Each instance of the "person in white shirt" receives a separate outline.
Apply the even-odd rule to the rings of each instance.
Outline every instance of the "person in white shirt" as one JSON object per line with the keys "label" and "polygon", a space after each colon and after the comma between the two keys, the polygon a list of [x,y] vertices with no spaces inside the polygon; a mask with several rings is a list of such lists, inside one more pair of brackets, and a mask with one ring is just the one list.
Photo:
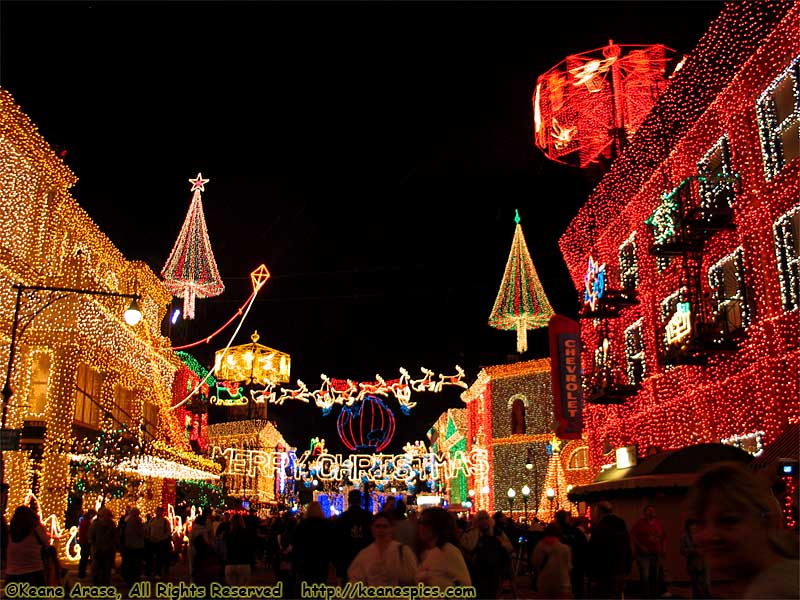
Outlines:
{"label": "person in white shirt", "polygon": [[533,553],[532,561],[537,573],[537,597],[550,599],[563,598],[572,598],[570,573],[572,568],[571,561],[571,551],[569,547],[560,541],[561,530],[558,524],[553,523],[546,526],[544,531],[545,536],[536,546]]}
{"label": "person in white shirt", "polygon": [[385,586],[412,585],[416,584],[417,566],[417,561],[413,551],[410,547],[393,539],[394,533],[394,523],[387,512],[378,513],[373,519],[371,529],[374,540],[371,544],[359,552],[348,569],[348,581],[360,581],[370,586]]}
{"label": "person in white shirt", "polygon": [[421,513],[418,520],[418,537],[422,548],[420,565],[417,575],[417,580],[425,585],[438,587],[442,590],[454,586],[471,586],[472,583],[466,563],[460,549],[454,544],[456,527],[454,517],[441,507],[430,507]]}

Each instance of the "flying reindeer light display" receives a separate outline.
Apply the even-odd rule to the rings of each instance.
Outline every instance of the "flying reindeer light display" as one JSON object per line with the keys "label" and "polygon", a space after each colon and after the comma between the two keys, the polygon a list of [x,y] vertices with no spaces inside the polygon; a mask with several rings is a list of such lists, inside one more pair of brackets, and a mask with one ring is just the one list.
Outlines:
{"label": "flying reindeer light display", "polygon": [[468,386],[463,380],[466,372],[456,364],[454,375],[439,374],[437,382],[435,371],[421,367],[422,377],[413,381],[405,368],[400,368],[400,378],[388,381],[378,373],[375,377],[375,381],[357,382],[349,379],[343,380],[333,379],[325,374],[321,374],[321,383],[318,389],[310,390],[301,380],[297,380],[297,388],[293,389],[280,388],[280,394],[276,390],[276,383],[268,380],[263,388],[249,391],[253,402],[281,405],[288,399],[308,403],[313,400],[315,405],[321,409],[324,415],[328,415],[335,405],[351,407],[371,396],[387,397],[391,394],[397,400],[403,413],[408,415],[417,403],[411,400],[412,392],[441,392],[445,386],[456,386],[467,390]]}

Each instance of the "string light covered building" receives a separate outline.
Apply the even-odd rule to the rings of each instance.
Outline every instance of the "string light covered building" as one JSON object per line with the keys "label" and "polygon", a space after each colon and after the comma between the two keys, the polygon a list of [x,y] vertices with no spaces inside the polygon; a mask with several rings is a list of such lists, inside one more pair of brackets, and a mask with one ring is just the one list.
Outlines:
{"label": "string light covered building", "polygon": [[[231,457],[225,457],[224,452],[228,449],[247,451],[288,452],[291,448],[273,423],[265,419],[249,419],[208,425],[208,442],[212,456],[221,456],[226,461],[230,461]],[[246,470],[225,475],[225,489],[228,496],[248,501],[253,508],[259,507],[276,506],[280,503],[286,504],[293,494],[294,482],[285,473],[273,472],[268,470],[264,471],[257,469]]]}
{"label": "string light covered building", "polygon": [[[467,409],[449,409],[442,413],[427,433],[430,451],[453,459],[458,451],[467,454]],[[463,472],[459,472],[458,476],[452,479],[443,479],[438,482],[439,490],[451,505],[462,504],[469,499],[468,493],[469,489],[468,478]]]}
{"label": "string light covered building", "polygon": [[[131,453],[121,480],[135,482],[137,487],[124,503],[137,503],[146,514],[162,503],[163,478],[215,477],[219,466],[192,453],[178,419],[166,410],[172,405],[172,382],[182,363],[161,333],[161,324],[171,297],[152,270],[142,262],[127,261],[68,192],[78,179],[52,150],[6,90],[0,89],[0,336],[0,361],[9,365],[11,398],[4,408],[4,427],[21,432],[18,443],[3,451],[4,480],[9,484],[9,512],[35,494],[42,515],[55,533],[62,529],[70,497],[80,496],[80,465],[97,458],[80,452],[93,445],[111,453],[119,449],[103,447],[102,440],[111,441],[115,433],[128,432]],[[112,294],[138,294],[142,320],[133,327],[123,320],[123,310],[132,301]],[[109,507],[118,514],[124,502],[119,496],[107,498]],[[94,505],[96,497],[83,494],[84,509]],[[13,335],[15,341],[13,362],[9,360]],[[49,291],[54,287],[73,291]],[[112,295],[98,296],[86,290]]]}
{"label": "string light covered building", "polygon": [[[587,447],[586,440],[578,439],[553,443],[555,439],[555,427],[550,358],[543,358],[511,364],[485,367],[481,370],[472,386],[461,394],[461,398],[467,405],[467,437],[469,449],[480,448],[487,450],[489,470],[485,475],[478,474],[470,476],[469,485],[474,492],[473,502],[477,509],[512,511],[517,516],[524,514],[523,487],[528,487],[528,511],[531,518],[537,511],[548,487],[552,487],[560,507],[567,510],[571,508],[566,497],[568,486],[588,483],[589,476]],[[513,498],[509,501],[508,492],[514,489]],[[554,444],[561,452],[552,453]],[[561,461],[560,465],[550,464],[554,461]]]}
{"label": "string light covered building", "polygon": [[623,153],[617,158],[560,239],[560,247],[581,300],[585,408],[584,425],[588,431],[592,469],[614,462],[613,449],[636,444],[640,454],[709,442],[733,443],[756,453],[797,417],[800,386],[800,99],[800,5],[795,1],[728,2],[671,80]]}

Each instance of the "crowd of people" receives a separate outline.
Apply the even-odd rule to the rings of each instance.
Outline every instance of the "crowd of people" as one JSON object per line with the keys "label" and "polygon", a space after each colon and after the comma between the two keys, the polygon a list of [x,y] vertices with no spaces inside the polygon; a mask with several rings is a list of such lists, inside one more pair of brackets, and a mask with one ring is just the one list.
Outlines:
{"label": "crowd of people", "polygon": [[[530,575],[535,596],[541,598],[656,598],[670,595],[663,567],[667,541],[678,544],[690,577],[692,598],[799,598],[798,538],[782,528],[781,509],[774,497],[750,470],[740,465],[721,464],[703,472],[689,491],[686,503],[687,524],[681,532],[666,531],[653,505],[646,506],[640,519],[629,527],[608,501],[595,504],[590,519],[558,511],[552,523],[515,523],[501,512],[491,515],[483,509],[460,519],[439,506],[410,511],[403,501],[390,497],[376,516],[364,509],[362,492],[354,489],[348,496],[348,508],[335,518],[326,518],[319,502],[310,502],[300,514],[289,511],[263,520],[252,511],[214,514],[208,509],[197,516],[187,534],[176,529],[160,508],[146,519],[133,507],[116,522],[108,508],[87,511],[80,520],[77,538],[82,551],[77,576],[96,585],[110,585],[118,551],[121,556],[119,572],[129,587],[144,577],[159,581],[177,561],[187,561],[190,580],[197,584],[249,585],[259,569],[271,569],[286,598],[299,598],[305,584],[362,582],[370,586],[474,586],[477,598],[496,598],[504,584],[515,594],[515,575]],[[43,549],[50,549],[48,536],[31,507],[19,506],[4,531],[3,558],[6,582],[23,581],[36,585],[49,584],[57,574]],[[630,585],[634,564],[638,575],[638,585]],[[714,582],[724,582],[724,587],[714,589]]]}

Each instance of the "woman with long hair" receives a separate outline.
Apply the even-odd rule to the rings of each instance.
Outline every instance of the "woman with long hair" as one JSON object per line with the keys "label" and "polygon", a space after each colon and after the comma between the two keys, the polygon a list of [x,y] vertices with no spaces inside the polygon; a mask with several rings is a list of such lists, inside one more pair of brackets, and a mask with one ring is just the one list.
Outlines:
{"label": "woman with long hair", "polygon": [[462,553],[456,545],[456,525],[454,517],[441,507],[432,507],[424,510],[418,518],[418,539],[421,547],[420,564],[417,577],[418,581],[429,586],[436,586],[443,590],[452,586],[471,586],[471,580],[467,566]]}
{"label": "woman with long hair", "polygon": [[43,553],[49,544],[49,537],[39,522],[37,516],[30,507],[22,505],[16,509],[9,525],[9,541],[6,571],[6,582],[24,582],[41,587],[46,584],[45,567],[42,557]]}
{"label": "woman with long hair", "polygon": [[348,581],[360,581],[369,586],[404,586],[416,584],[417,561],[412,549],[406,545],[394,540],[394,524],[393,515],[383,510],[372,519],[371,530],[374,541],[368,546],[359,552],[348,569]]}
{"label": "woman with long hair", "polygon": [[782,528],[782,515],[780,506],[767,484],[748,468],[738,463],[720,463],[710,467],[700,474],[690,489],[687,501],[688,514],[692,536],[709,569],[712,581],[725,580],[732,597],[749,598],[799,598],[800,586],[797,537]]}

